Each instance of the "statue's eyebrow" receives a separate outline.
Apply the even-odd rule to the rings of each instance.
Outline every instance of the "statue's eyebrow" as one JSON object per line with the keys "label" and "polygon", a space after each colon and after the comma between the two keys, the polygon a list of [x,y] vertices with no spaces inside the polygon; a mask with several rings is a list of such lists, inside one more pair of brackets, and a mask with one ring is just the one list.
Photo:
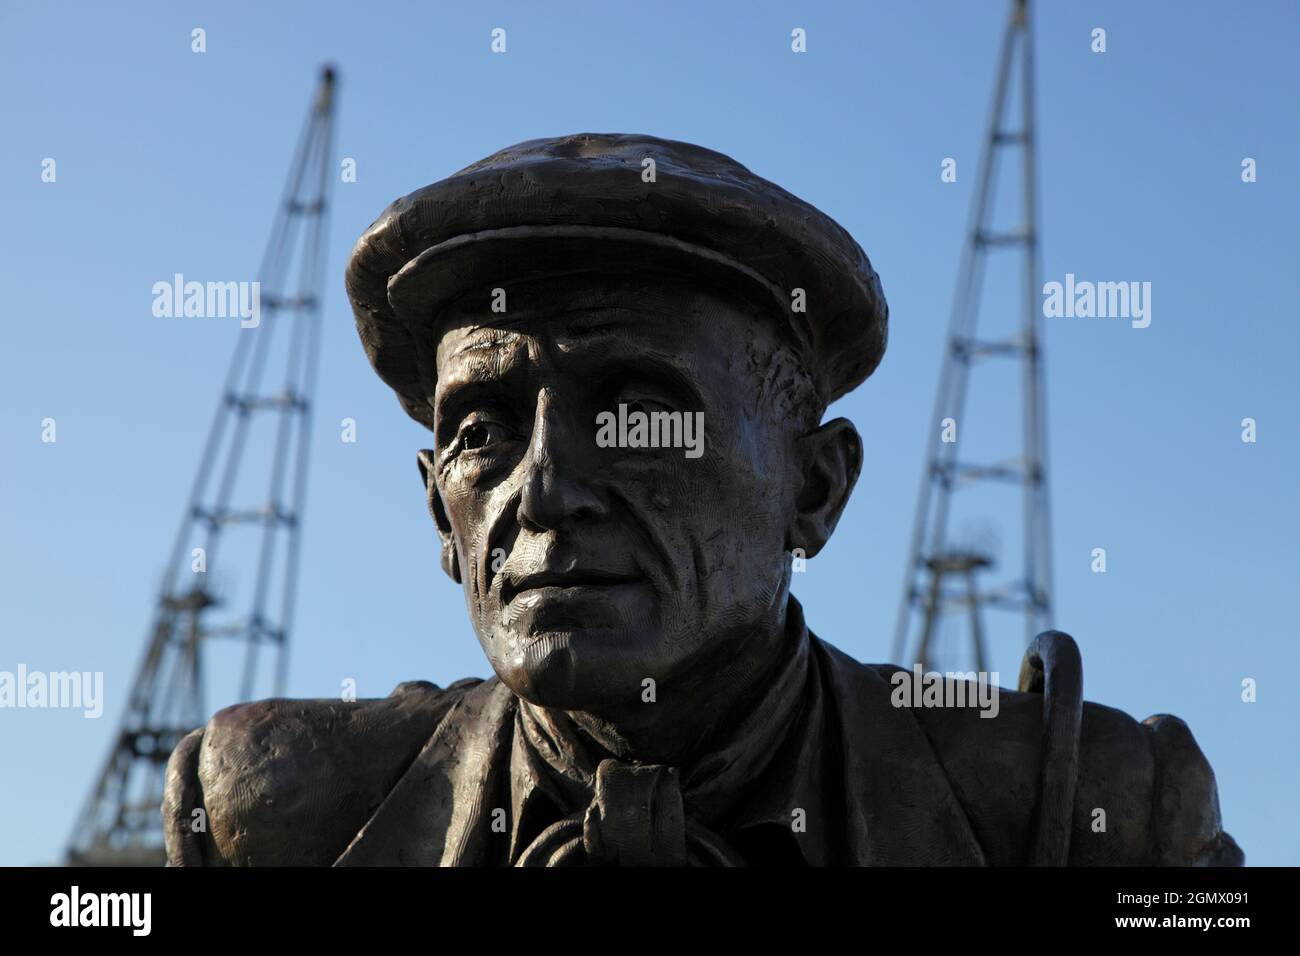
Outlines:
{"label": "statue's eyebrow", "polygon": [[618,353],[592,365],[589,375],[597,389],[615,389],[637,385],[657,386],[666,391],[680,409],[704,409],[706,401],[688,367],[668,356],[627,351]]}
{"label": "statue's eyebrow", "polygon": [[527,362],[509,360],[509,343],[480,341],[459,347],[452,356],[469,355],[455,369],[440,377],[435,405],[436,438],[440,446],[450,440],[451,435],[447,433],[456,427],[465,414],[474,408],[496,404],[503,405],[502,390],[508,390],[519,380],[526,378],[529,373]]}
{"label": "statue's eyebrow", "polygon": [[522,337],[518,332],[491,326],[479,326],[467,331],[466,341],[456,347],[450,355],[454,356],[479,351],[487,351],[516,346],[521,343]]}
{"label": "statue's eyebrow", "polygon": [[562,364],[574,363],[584,366],[589,380],[600,385],[625,382],[653,383],[666,387],[684,407],[703,408],[706,403],[698,384],[698,370],[675,353],[667,342],[639,343],[626,335],[630,324],[625,319],[615,322],[583,322],[578,326],[567,329],[555,342],[556,361]]}

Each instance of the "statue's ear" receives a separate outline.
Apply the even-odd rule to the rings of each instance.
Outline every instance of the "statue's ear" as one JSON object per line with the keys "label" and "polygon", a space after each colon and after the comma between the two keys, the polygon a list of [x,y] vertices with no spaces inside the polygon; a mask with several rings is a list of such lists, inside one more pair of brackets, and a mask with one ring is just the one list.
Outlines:
{"label": "statue's ear", "polygon": [[843,418],[836,418],[797,440],[797,449],[801,472],[801,483],[796,499],[795,508],[787,550],[801,547],[806,557],[813,557],[823,548],[831,536],[846,505],[861,471],[863,456],[861,440],[852,423]]}
{"label": "statue's ear", "polygon": [[435,453],[428,449],[422,449],[417,454],[417,462],[426,493],[429,511],[435,523],[441,544],[441,562],[443,570],[458,584],[462,583],[455,540],[434,477],[436,472]]}

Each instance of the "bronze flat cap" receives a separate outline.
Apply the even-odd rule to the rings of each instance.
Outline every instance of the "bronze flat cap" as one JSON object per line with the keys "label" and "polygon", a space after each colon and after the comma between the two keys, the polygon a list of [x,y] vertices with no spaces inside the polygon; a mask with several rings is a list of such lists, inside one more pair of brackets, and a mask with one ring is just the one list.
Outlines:
{"label": "bronze flat cap", "polygon": [[[346,285],[361,339],[373,366],[413,418],[432,429],[431,383],[427,379],[434,343],[426,332],[443,308],[469,292],[552,275],[655,271],[671,274],[707,274],[712,289],[731,282],[771,304],[774,316],[785,318],[823,400],[829,403],[863,382],[878,365],[886,346],[888,309],[878,277],[862,249],[842,227],[815,208],[724,155],[693,145],[644,135],[587,133],[528,141],[512,146],[392,203],[356,242],[346,271]],[[645,159],[654,159],[655,181],[642,178]],[[793,309],[794,289],[804,289],[804,312]]]}

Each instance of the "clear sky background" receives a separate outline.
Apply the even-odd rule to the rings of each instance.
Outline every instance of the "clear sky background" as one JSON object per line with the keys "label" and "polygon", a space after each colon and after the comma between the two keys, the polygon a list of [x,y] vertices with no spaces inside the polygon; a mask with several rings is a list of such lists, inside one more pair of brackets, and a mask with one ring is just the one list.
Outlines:
{"label": "clear sky background", "polygon": [[[154,318],[150,286],[176,272],[214,281],[253,278],[318,67],[328,59],[340,67],[339,155],[356,158],[358,182],[336,186],[299,609],[287,690],[293,696],[333,696],[350,676],[363,696],[384,696],[401,680],[487,676],[458,588],[441,574],[414,457],[428,441],[366,364],[343,292],[342,270],[353,241],[391,200],[521,139],[585,131],[645,132],[723,151],[827,212],[854,234],[880,272],[892,311],[890,349],[877,375],[831,410],[855,421],[865,440],[866,470],[832,543],[794,583],[814,631],[868,662],[888,658],[922,458],[936,432],[930,411],[1006,8],[1005,2],[447,3],[71,3],[48,0],[0,7],[0,271],[5,307],[0,389],[0,670],[103,670],[108,700],[100,721],[69,711],[0,710],[0,864],[54,862],[115,732],[150,620],[155,592],[236,336],[236,322]],[[1141,717],[1167,711],[1186,719],[1217,774],[1225,823],[1254,865],[1300,863],[1297,754],[1298,390],[1300,7],[1262,0],[1249,3],[1043,3],[1037,13],[1043,278],[1152,282],[1152,325],[1142,331],[1114,319],[1045,322],[1058,625],[1083,648],[1086,696]],[[1013,687],[1023,644],[1015,625],[991,618],[993,665]],[[980,430],[1015,437],[1014,391],[995,385]],[[1011,501],[985,517],[1010,542],[1018,512]],[[507,54],[489,52],[491,28],[507,29]],[[790,52],[791,28],[807,29],[808,53]],[[958,182],[940,182],[942,158],[958,159]],[[1090,572],[1094,547],[1107,548],[1108,573]],[[58,420],[57,444],[39,440],[44,417]],[[1090,52],[1090,31],[1107,29],[1107,53]],[[1241,442],[1242,418],[1257,419],[1258,442]],[[342,418],[358,421],[357,443],[340,441]],[[207,53],[191,53],[192,28],[207,30]],[[44,157],[57,159],[57,183],[40,182]],[[1242,158],[1257,160],[1258,182],[1241,182]],[[1240,700],[1245,677],[1258,681],[1258,702]]]}

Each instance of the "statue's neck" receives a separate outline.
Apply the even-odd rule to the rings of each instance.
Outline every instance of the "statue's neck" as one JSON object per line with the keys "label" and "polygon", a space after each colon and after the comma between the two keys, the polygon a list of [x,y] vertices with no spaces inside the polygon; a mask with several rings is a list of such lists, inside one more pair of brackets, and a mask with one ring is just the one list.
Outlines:
{"label": "statue's neck", "polygon": [[786,697],[802,692],[803,682],[792,670],[806,671],[807,635],[801,611],[791,598],[775,619],[763,625],[746,627],[744,634],[721,634],[709,644],[719,650],[707,660],[694,662],[672,686],[655,685],[653,701],[640,699],[629,707],[599,712],[569,711],[564,714],[593,748],[620,759],[688,766],[700,756],[718,748],[758,707],[776,713],[786,701],[771,699],[771,692],[777,685]]}

